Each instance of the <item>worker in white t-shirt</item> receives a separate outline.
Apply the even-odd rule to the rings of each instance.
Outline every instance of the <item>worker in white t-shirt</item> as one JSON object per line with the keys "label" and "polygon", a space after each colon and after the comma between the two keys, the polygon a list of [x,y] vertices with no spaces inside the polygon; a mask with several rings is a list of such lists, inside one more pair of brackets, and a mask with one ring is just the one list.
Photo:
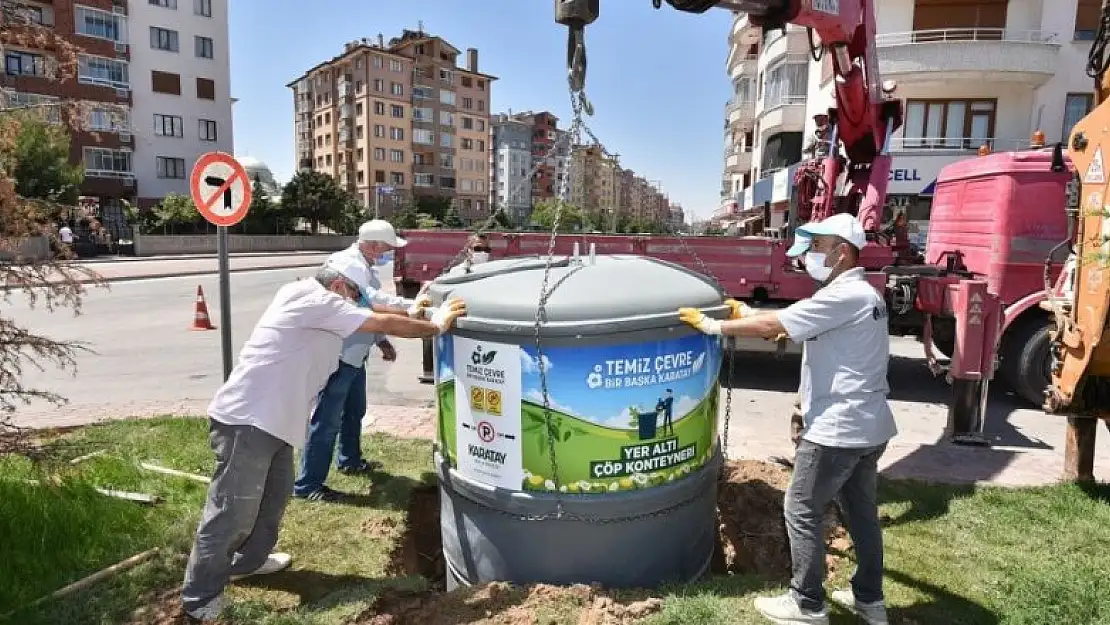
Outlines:
{"label": "worker in white t-shirt", "polygon": [[261,317],[240,353],[238,363],[209,405],[210,429],[209,440],[218,460],[186,570],[182,593],[182,608],[191,619],[214,620],[222,609],[222,593],[229,579],[278,571],[290,564],[289,554],[271,554],[294,480],[293,450],[302,446],[316,399],[338,364],[337,356],[345,338],[359,332],[420,339],[447,331],[466,308],[460,299],[447,302],[432,314],[430,322],[401,315],[381,315],[355,304],[361,292],[358,283],[366,276],[348,275],[326,265],[317,272],[315,279],[295,281],[282,287]]}
{"label": "worker in white t-shirt", "polygon": [[826,575],[823,517],[828,503],[838,500],[855,547],[858,565],[850,589],[832,592],[832,600],[856,612],[868,625],[887,625],[883,591],[883,544],[877,506],[877,464],[888,442],[898,432],[887,399],[888,391],[887,373],[890,346],[884,297],[867,281],[858,260],[867,238],[858,220],[850,214],[839,214],[799,228],[796,242],[786,254],[791,257],[804,255],[805,270],[822,285],[814,296],[775,312],[749,314],[737,303],[732,320],[714,321],[696,309],[680,309],[681,320],[708,334],[768,339],[784,333],[794,342],[804,342],[799,392],[804,428],[795,454],[795,466],[784,507],[791,552],[793,573],[789,592],[779,597],[755,599],[755,608],[774,622],[823,625],[829,623],[823,583]]}
{"label": "worker in white t-shirt", "polygon": [[63,224],[58,231],[58,235],[61,242],[67,245],[72,245],[74,241],[74,235],[72,230],[67,224]]}

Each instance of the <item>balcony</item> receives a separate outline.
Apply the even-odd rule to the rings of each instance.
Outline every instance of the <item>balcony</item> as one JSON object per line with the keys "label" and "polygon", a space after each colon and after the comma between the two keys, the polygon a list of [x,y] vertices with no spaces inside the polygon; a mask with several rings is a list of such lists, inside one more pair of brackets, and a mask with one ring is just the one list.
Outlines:
{"label": "balcony", "polygon": [[806,95],[787,95],[772,98],[765,97],[763,107],[757,111],[760,126],[759,131],[761,136],[765,137],[780,132],[799,132],[804,129],[806,118]]}
{"label": "balcony", "polygon": [[880,34],[876,38],[881,72],[884,77],[900,81],[948,83],[955,81],[1002,83],[1013,83],[1036,87],[1045,84],[1057,71],[1060,43],[1054,34],[1037,31],[1024,31],[994,28],[964,28],[927,30],[899,33]]}
{"label": "balcony", "polygon": [[734,146],[725,150],[725,163],[726,173],[744,173],[750,171],[752,163],[752,152],[751,148],[743,149],[739,146]]}
{"label": "balcony", "polygon": [[736,13],[730,33],[729,40],[732,45],[750,45],[759,43],[762,37],[762,29],[752,24],[747,13]]}
{"label": "balcony", "polygon": [[939,155],[954,154],[964,158],[976,155],[983,144],[988,145],[992,152],[1021,151],[1029,149],[1030,139],[983,138],[979,137],[940,137],[936,138],[920,137],[891,137],[889,149],[892,154],[906,154]]}
{"label": "balcony", "polygon": [[756,75],[759,55],[750,53],[748,46],[732,46],[729,53],[726,64],[727,72],[733,80],[744,75]]}
{"label": "balcony", "polygon": [[731,127],[739,126],[750,127],[755,118],[755,101],[742,101],[730,100],[726,105],[726,117],[728,126]]}

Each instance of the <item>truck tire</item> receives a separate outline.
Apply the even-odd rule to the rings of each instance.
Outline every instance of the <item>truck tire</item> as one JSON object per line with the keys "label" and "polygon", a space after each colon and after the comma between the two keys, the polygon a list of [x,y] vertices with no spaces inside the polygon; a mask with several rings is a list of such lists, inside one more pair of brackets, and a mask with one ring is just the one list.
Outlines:
{"label": "truck tire", "polygon": [[950,319],[938,317],[932,319],[933,328],[932,339],[933,346],[946,358],[951,359],[954,353],[955,341],[955,323],[954,319]]}
{"label": "truck tire", "polygon": [[1017,325],[1004,335],[1001,350],[1002,361],[1000,371],[1005,382],[1016,394],[1035,406],[1041,406],[1045,400],[1044,392],[1051,381],[1050,323],[1048,319],[1038,316],[1019,321]]}

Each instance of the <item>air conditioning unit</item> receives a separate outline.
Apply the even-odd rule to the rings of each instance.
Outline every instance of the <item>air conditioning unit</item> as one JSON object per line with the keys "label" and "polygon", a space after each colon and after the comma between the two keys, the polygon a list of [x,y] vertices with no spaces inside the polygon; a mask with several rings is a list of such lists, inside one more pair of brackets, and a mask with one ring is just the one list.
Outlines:
{"label": "air conditioning unit", "polygon": [[127,54],[129,46],[125,43],[117,42],[114,45],[115,52],[119,54]]}
{"label": "air conditioning unit", "polygon": [[120,143],[131,143],[132,139],[132,134],[127,132],[121,132],[119,135]]}
{"label": "air conditioning unit", "polygon": [[130,95],[130,89],[122,88],[116,88],[115,90],[117,98],[122,99],[127,99]]}
{"label": "air conditioning unit", "polygon": [[136,183],[135,178],[131,177],[124,177],[123,180],[123,186],[128,187],[134,187]]}

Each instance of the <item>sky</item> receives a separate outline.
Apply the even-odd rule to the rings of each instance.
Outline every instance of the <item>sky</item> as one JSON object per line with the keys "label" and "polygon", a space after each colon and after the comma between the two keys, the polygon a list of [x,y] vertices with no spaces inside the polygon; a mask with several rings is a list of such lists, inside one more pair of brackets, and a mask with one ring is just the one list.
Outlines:
{"label": "sky", "polygon": [[[459,49],[478,48],[480,71],[496,76],[491,101],[492,112],[548,110],[559,116],[564,129],[571,118],[565,67],[567,29],[555,23],[552,0],[315,0],[238,0],[230,2],[231,92],[234,98],[235,153],[265,160],[279,180],[288,181],[294,170],[293,97],[286,85],[313,66],[340,53],[346,41],[385,34],[386,41],[423,21],[426,32],[441,36]],[[586,122],[609,151],[620,154],[621,163],[649,180],[658,181],[672,200],[682,204],[687,214],[707,218],[718,205],[723,161],[723,109],[731,91],[725,68],[731,13],[716,10],[700,15],[683,13],[666,6],[656,12],[650,0],[601,0],[601,18],[586,30],[588,61],[586,91],[596,111]]]}

